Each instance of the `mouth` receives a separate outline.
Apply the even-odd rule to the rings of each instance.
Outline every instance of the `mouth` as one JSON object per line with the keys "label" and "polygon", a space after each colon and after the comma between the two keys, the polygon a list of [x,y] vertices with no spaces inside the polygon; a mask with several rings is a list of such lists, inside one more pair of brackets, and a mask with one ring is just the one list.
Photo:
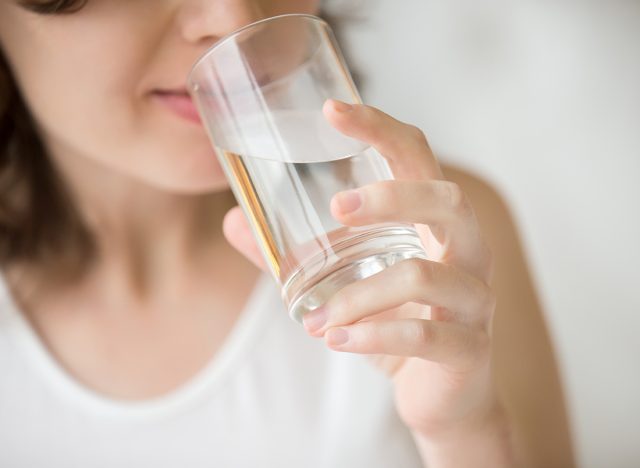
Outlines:
{"label": "mouth", "polygon": [[157,89],[152,91],[151,94],[152,99],[174,114],[192,123],[202,125],[201,119],[194,103],[185,88],[178,88],[176,89]]}
{"label": "mouth", "polygon": [[[202,125],[202,121],[196,106],[187,90],[185,86],[180,86],[173,88],[159,88],[153,89],[150,93],[151,98],[176,115],[192,123]],[[230,96],[256,94],[258,89],[276,83],[271,76],[265,73],[255,76],[251,83],[247,82],[246,77],[242,80],[237,80],[238,85],[236,89],[227,91],[226,94]],[[211,99],[206,105],[215,107],[215,100]]]}

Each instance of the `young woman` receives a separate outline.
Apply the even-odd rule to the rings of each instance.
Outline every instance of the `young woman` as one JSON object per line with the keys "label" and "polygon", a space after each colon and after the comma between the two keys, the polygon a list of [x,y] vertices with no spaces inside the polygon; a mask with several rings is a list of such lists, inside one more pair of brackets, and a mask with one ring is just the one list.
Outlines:
{"label": "young woman", "polygon": [[559,385],[541,317],[506,210],[491,189],[459,171],[441,168],[421,131],[374,108],[327,101],[326,118],[341,132],[372,144],[387,158],[398,180],[335,195],[331,205],[334,216],[348,226],[395,220],[415,223],[432,258],[428,261],[407,261],[343,289],[328,301],[325,315],[309,314],[302,329],[287,317],[273,282],[260,269],[262,261],[201,126],[183,115],[190,105],[184,80],[193,61],[218,38],[251,21],[283,13],[319,13],[320,0],[0,0],[0,247],[2,271],[0,302],[0,466],[183,466],[428,467],[572,466],[568,434]]}

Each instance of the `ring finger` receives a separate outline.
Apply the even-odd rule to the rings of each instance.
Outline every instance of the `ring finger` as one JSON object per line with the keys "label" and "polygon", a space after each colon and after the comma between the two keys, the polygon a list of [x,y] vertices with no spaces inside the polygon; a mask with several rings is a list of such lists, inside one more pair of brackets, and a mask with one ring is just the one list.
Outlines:
{"label": "ring finger", "polygon": [[[407,259],[369,277],[347,285],[336,293],[322,306],[304,315],[303,322],[308,332],[315,336],[321,336],[331,327],[350,324],[369,316],[411,302],[446,308],[451,313],[454,320],[470,325],[483,326],[487,323],[495,304],[495,299],[492,291],[485,283],[473,276],[453,266],[421,259]],[[370,293],[377,290],[376,294]]]}

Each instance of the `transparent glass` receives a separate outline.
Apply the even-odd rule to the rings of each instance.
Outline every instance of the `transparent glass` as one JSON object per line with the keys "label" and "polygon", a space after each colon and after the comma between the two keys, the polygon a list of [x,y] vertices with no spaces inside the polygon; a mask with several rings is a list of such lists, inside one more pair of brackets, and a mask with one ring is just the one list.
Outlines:
{"label": "transparent glass", "polygon": [[282,296],[292,319],[300,323],[305,313],[318,307],[345,285],[376,273],[393,264],[411,257],[427,258],[422,245],[412,224],[386,223],[355,227],[344,226],[331,216],[329,208],[331,198],[335,193],[393,177],[385,159],[372,148],[362,142],[344,136],[331,127],[323,116],[322,107],[328,97],[359,104],[361,100],[330,28],[322,19],[310,15],[294,14],[269,18],[249,25],[223,38],[211,47],[195,64],[189,76],[188,87],[235,196],[250,223],[254,235],[272,274],[282,287]]}

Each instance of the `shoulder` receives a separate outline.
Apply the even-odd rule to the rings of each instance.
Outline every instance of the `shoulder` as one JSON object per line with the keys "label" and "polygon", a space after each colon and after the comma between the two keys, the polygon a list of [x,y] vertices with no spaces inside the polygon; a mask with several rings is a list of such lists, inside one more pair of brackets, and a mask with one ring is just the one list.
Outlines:
{"label": "shoulder", "polygon": [[[511,296],[517,292],[519,302],[526,302],[533,305],[539,310],[538,301],[529,269],[526,260],[526,253],[518,231],[517,221],[514,217],[506,199],[498,191],[495,186],[483,178],[466,170],[451,165],[443,165],[443,171],[446,178],[455,183],[465,192],[474,210],[484,238],[494,255],[495,270],[493,285],[501,300],[510,302],[517,299]],[[526,291],[526,297],[521,295]]]}
{"label": "shoulder", "polygon": [[[510,296],[518,290],[517,300],[521,303],[526,302],[540,309],[534,288],[534,283],[527,264],[525,249],[521,241],[518,226],[507,201],[490,182],[471,172],[454,166],[444,165],[443,171],[447,179],[457,184],[466,194],[474,210],[484,237],[494,255],[495,269],[494,282],[493,286],[504,302],[508,298],[510,302],[516,299]],[[526,291],[526,296],[521,295]]]}
{"label": "shoulder", "polygon": [[493,323],[493,360],[498,388],[514,420],[519,441],[527,455],[528,466],[569,467],[574,466],[568,418],[558,365],[545,316],[526,258],[526,253],[518,231],[518,226],[507,201],[491,183],[468,171],[457,167],[444,165],[443,170],[446,178],[459,185],[466,194],[474,209],[484,236],[494,256],[495,271],[492,285],[497,297],[497,304]]}

